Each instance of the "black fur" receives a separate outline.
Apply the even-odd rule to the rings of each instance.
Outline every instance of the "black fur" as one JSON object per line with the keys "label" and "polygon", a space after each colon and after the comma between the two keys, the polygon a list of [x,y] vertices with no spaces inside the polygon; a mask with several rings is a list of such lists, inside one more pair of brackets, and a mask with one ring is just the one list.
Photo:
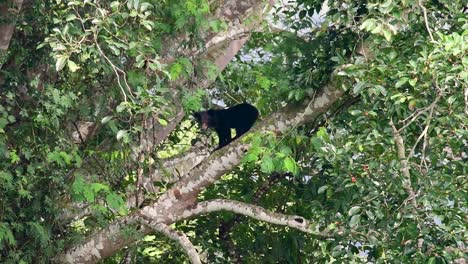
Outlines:
{"label": "black fur", "polygon": [[[251,128],[257,119],[259,114],[257,109],[253,106],[247,103],[242,103],[227,109],[219,110],[211,109],[207,111],[203,111],[194,113],[194,116],[200,125],[202,129],[214,128],[219,138],[219,145],[217,149],[219,149],[225,146],[245,133]],[[236,129],[236,135],[233,139],[231,133],[231,128]]]}

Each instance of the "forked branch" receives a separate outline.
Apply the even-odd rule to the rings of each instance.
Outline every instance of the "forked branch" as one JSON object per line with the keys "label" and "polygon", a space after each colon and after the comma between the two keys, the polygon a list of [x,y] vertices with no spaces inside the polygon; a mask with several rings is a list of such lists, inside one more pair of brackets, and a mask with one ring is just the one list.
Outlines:
{"label": "forked branch", "polygon": [[162,233],[179,244],[186,253],[193,264],[201,264],[200,256],[191,242],[185,234],[179,231],[174,230],[168,225],[162,223],[158,223],[154,221],[150,221],[145,219],[141,219],[142,224],[144,224],[156,231]]}

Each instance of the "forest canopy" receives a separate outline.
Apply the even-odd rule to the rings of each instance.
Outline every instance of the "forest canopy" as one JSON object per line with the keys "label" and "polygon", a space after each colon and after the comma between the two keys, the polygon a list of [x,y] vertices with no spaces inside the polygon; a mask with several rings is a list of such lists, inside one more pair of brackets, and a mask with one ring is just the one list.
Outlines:
{"label": "forest canopy", "polygon": [[[466,7],[461,0],[318,1],[314,0],[275,1],[251,0],[191,0],[63,1],[1,0],[0,7],[0,263],[411,263],[466,263],[467,221],[468,30]],[[252,104],[260,116],[249,132],[219,149],[216,131],[203,129],[192,115],[200,111],[225,109],[243,103]],[[223,119],[248,120],[245,114]]]}

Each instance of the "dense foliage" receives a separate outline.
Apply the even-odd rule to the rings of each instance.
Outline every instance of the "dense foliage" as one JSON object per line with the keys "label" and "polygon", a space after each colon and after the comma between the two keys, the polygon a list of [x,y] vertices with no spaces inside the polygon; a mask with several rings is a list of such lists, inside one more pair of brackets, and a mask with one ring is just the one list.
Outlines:
{"label": "dense foliage", "polygon": [[[230,263],[238,257],[246,263],[364,263],[370,261],[374,263],[464,263],[466,242],[468,72],[467,67],[468,24],[462,1],[328,1],[328,14],[320,16],[322,1],[299,1],[276,6],[261,31],[255,32],[247,45],[222,74],[206,61],[191,61],[188,54],[178,54],[177,49],[203,47],[202,31],[218,32],[230,27],[221,20],[204,19],[221,3],[206,0],[148,1],[58,1],[28,1],[23,9],[7,54],[0,62],[0,263],[48,263],[54,256],[110,222],[137,209],[127,207],[128,194],[134,194],[138,171],[162,162],[161,158],[187,150],[195,135],[188,116],[150,158],[134,160],[132,154],[144,128],[140,121],[155,112],[163,127],[175,113],[172,95],[179,92],[186,114],[219,101],[228,106],[245,100],[257,106],[264,117],[288,105],[305,103],[329,83],[331,73],[337,73],[347,93],[337,105],[315,121],[303,126],[292,127],[287,134],[264,133],[251,135],[252,146],[241,165],[199,196],[200,200],[223,197],[260,205],[273,211],[301,216],[328,227],[329,237],[315,236],[226,213],[211,214],[178,223],[176,228],[186,232],[194,244],[202,249],[209,263]],[[129,255],[135,263],[183,263],[187,259],[175,244],[158,235],[145,237],[104,262],[116,264]],[[87,205],[88,215],[70,222],[61,215],[72,204]],[[197,90],[197,82],[185,82],[182,88],[177,81],[201,75],[216,82],[206,91]],[[73,134],[81,127],[88,127],[87,139]],[[146,198],[150,203],[159,193],[151,193]],[[162,194],[168,184],[157,182]]]}

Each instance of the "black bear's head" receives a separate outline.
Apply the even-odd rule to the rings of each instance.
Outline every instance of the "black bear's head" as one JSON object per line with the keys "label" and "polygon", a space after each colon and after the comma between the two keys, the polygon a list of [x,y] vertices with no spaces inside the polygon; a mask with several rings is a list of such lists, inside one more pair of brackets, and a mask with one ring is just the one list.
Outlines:
{"label": "black bear's head", "polygon": [[214,117],[214,110],[209,110],[207,111],[195,112],[193,115],[194,117],[200,125],[202,129],[206,129],[214,127],[216,123]]}

